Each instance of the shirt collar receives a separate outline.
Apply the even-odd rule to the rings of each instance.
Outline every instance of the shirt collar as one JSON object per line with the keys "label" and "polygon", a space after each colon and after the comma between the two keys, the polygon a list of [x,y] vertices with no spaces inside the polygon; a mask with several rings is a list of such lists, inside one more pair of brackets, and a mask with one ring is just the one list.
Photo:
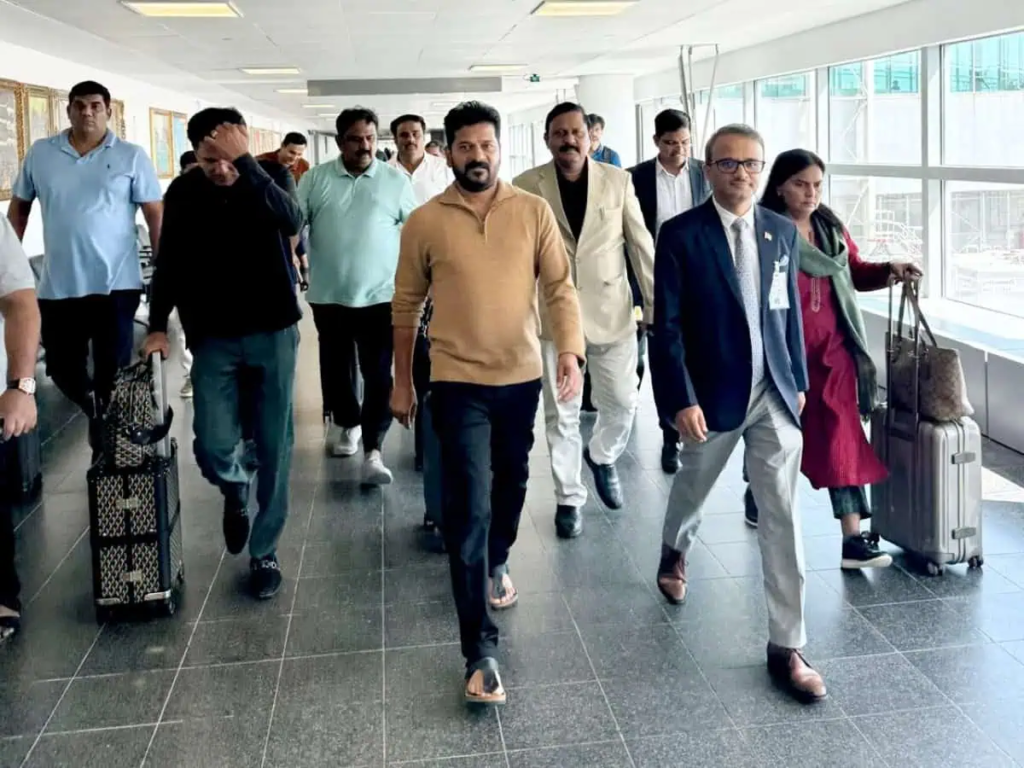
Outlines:
{"label": "shirt collar", "polygon": [[437,157],[426,151],[421,162],[414,171],[410,173],[406,167],[401,162],[397,153],[388,161],[389,164],[411,177],[422,169],[428,172],[432,172],[437,170],[438,165],[442,163],[446,164],[443,158]]}
{"label": "shirt collar", "polygon": [[378,168],[382,162],[374,158],[371,163],[365,171],[357,176],[349,172],[339,154],[335,162],[335,169],[340,176],[347,176],[354,179],[362,177],[374,178]]}
{"label": "shirt collar", "polygon": [[[447,188],[439,197],[439,201],[448,205],[452,205],[460,207],[469,208],[468,204],[459,190],[457,183],[453,182]],[[499,179],[497,183],[497,192],[492,207],[509,198],[517,196],[518,192],[515,187]]]}
{"label": "shirt collar", "polygon": [[[82,157],[70,142],[71,129],[65,129],[57,136],[58,142],[58,146],[64,151],[77,157]],[[115,133],[108,128],[103,140],[97,149],[104,148],[109,148],[119,141]]]}
{"label": "shirt collar", "polygon": [[655,158],[657,173],[674,179],[688,172],[688,160],[682,167],[678,175],[670,173],[661,163],[659,158]]}
{"label": "shirt collar", "polygon": [[733,224],[737,219],[742,218],[750,226],[752,231],[755,224],[754,215],[755,205],[753,202],[748,211],[740,218],[720,205],[718,201],[712,195],[712,202],[719,215],[726,230],[730,231]]}

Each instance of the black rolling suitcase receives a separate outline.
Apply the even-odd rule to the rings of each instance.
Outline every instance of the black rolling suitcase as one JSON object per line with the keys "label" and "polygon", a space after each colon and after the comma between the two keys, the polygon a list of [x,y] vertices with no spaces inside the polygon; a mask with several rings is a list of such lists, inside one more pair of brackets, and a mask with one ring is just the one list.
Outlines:
{"label": "black rolling suitcase", "polygon": [[4,447],[5,456],[0,469],[3,475],[0,479],[0,493],[4,502],[17,504],[35,498],[40,492],[42,485],[41,458],[41,445],[38,427],[19,436],[11,438]]}
{"label": "black rolling suitcase", "polygon": [[162,363],[158,355],[120,371],[109,406],[104,413],[102,458],[88,471],[90,528],[93,568],[94,598],[99,623],[142,609],[158,610],[168,616],[175,612],[184,578],[176,441],[168,437],[173,414],[167,403]]}

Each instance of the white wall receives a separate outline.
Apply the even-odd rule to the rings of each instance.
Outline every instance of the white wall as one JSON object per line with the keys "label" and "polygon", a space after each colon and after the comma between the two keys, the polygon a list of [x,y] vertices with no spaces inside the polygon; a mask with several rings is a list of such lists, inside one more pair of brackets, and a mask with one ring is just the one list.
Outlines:
{"label": "white wall", "polygon": [[[106,86],[113,97],[125,103],[126,140],[141,145],[148,155],[150,151],[149,111],[151,107],[193,115],[198,110],[214,105],[194,98],[189,94],[151,85],[142,81],[94,67],[58,58],[0,41],[0,77],[20,82],[64,90],[69,90],[75,83],[85,80],[95,80]],[[308,127],[248,111],[243,105],[241,110],[250,125],[284,134],[292,129],[305,133]],[[24,242],[25,248],[30,256],[42,253],[43,247],[41,218],[37,208],[33,212]],[[0,215],[5,215],[9,203],[0,201]],[[236,106],[228,103],[215,106]]]}

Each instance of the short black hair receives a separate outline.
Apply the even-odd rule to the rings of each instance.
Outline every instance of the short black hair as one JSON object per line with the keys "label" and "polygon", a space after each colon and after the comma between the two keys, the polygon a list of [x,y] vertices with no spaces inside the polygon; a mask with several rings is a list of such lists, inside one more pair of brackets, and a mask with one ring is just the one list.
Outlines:
{"label": "short black hair", "polygon": [[582,115],[585,124],[590,128],[589,118],[583,107],[577,103],[567,101],[556,104],[556,106],[550,110],[545,119],[545,136],[547,136],[552,122],[557,118],[563,115],[576,112]]}
{"label": "short black hair", "polygon": [[220,125],[225,124],[246,126],[245,119],[236,108],[212,107],[200,111],[191,117],[187,126],[187,137],[195,149]]}
{"label": "short black hair", "polygon": [[397,136],[398,130],[401,124],[409,122],[416,122],[420,124],[424,133],[427,131],[427,127],[424,117],[410,113],[399,116],[390,123],[390,130],[393,137]]}
{"label": "short black hair", "polygon": [[433,147],[442,148],[442,145],[438,142],[434,140],[430,140],[426,145],[425,148],[429,148]]}
{"label": "short black hair", "polygon": [[77,98],[98,95],[102,97],[106,106],[109,107],[111,102],[111,95],[108,89],[100,83],[93,81],[85,81],[75,84],[69,93],[68,100],[69,104]]}
{"label": "short black hair", "polygon": [[713,160],[713,153],[714,147],[718,139],[727,136],[739,136],[757,141],[761,146],[763,152],[765,149],[765,144],[762,136],[757,130],[746,124],[735,123],[726,125],[716,130],[709,139],[705,147],[705,161],[710,165]]}
{"label": "short black hair", "polygon": [[449,111],[444,120],[444,128],[448,147],[454,145],[456,133],[463,128],[484,123],[489,123],[494,127],[495,135],[500,140],[501,130],[501,121],[499,113],[492,107],[484,103],[475,100],[461,103]]}
{"label": "short black hair", "polygon": [[288,132],[285,136],[281,143],[282,148],[290,145],[303,146],[307,146],[307,140],[304,134],[297,132]]}
{"label": "short black hair", "polygon": [[654,124],[655,128],[655,136],[659,138],[663,135],[681,130],[690,130],[691,126],[690,116],[681,110],[671,108],[661,111],[655,118]]}
{"label": "short black hair", "polygon": [[373,110],[362,107],[347,108],[341,112],[336,120],[336,131],[339,138],[343,137],[352,126],[359,122],[365,122],[373,124],[375,128],[379,128],[379,120],[377,115]]}
{"label": "short black hair", "polygon": [[184,170],[187,166],[195,164],[198,162],[196,154],[194,151],[186,151],[180,155],[179,162],[179,166],[181,170]]}
{"label": "short black hair", "polygon": [[604,130],[606,124],[603,117],[596,113],[591,113],[586,116],[588,124],[588,127],[592,128],[598,126]]}

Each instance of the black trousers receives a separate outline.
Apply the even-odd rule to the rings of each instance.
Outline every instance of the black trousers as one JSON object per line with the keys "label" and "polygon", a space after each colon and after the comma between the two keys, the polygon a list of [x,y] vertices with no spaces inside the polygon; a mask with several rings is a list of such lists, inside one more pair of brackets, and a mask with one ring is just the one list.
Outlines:
{"label": "black trousers", "polygon": [[[366,452],[379,449],[391,424],[390,397],[393,383],[392,372],[393,340],[390,303],[360,308],[352,308],[331,304],[311,304],[319,339],[321,380],[325,413],[329,413],[334,424],[347,429],[362,426],[363,444]],[[364,393],[362,405],[359,396],[358,376],[355,372],[357,363],[362,374]]]}
{"label": "black trousers", "polygon": [[414,418],[414,429],[415,455],[416,459],[422,461],[423,455],[423,426],[422,422],[423,404],[430,386],[430,379],[431,369],[429,353],[430,348],[429,340],[421,333],[417,335],[413,360],[413,382],[418,404]]}
{"label": "black trousers", "polygon": [[534,442],[534,425],[541,389],[540,380],[505,386],[490,386],[436,381],[431,384],[431,415],[441,446],[442,490],[444,502],[444,535],[449,558],[451,578],[459,622],[462,651],[468,665],[495,654],[499,634],[487,611],[488,578],[492,568],[505,564],[517,536],[529,475],[529,454]]}
{"label": "black trousers", "polygon": [[20,613],[21,607],[19,596],[21,587],[15,565],[15,537],[11,506],[7,501],[0,501],[0,605]]}
{"label": "black trousers", "polygon": [[[47,373],[63,394],[90,416],[94,415],[94,400],[101,410],[109,400],[117,371],[131,362],[134,343],[134,317],[139,305],[141,291],[113,291],[108,295],[94,295],[78,298],[40,301],[42,344],[45,350]],[[92,358],[92,374],[89,369],[90,347]]]}

